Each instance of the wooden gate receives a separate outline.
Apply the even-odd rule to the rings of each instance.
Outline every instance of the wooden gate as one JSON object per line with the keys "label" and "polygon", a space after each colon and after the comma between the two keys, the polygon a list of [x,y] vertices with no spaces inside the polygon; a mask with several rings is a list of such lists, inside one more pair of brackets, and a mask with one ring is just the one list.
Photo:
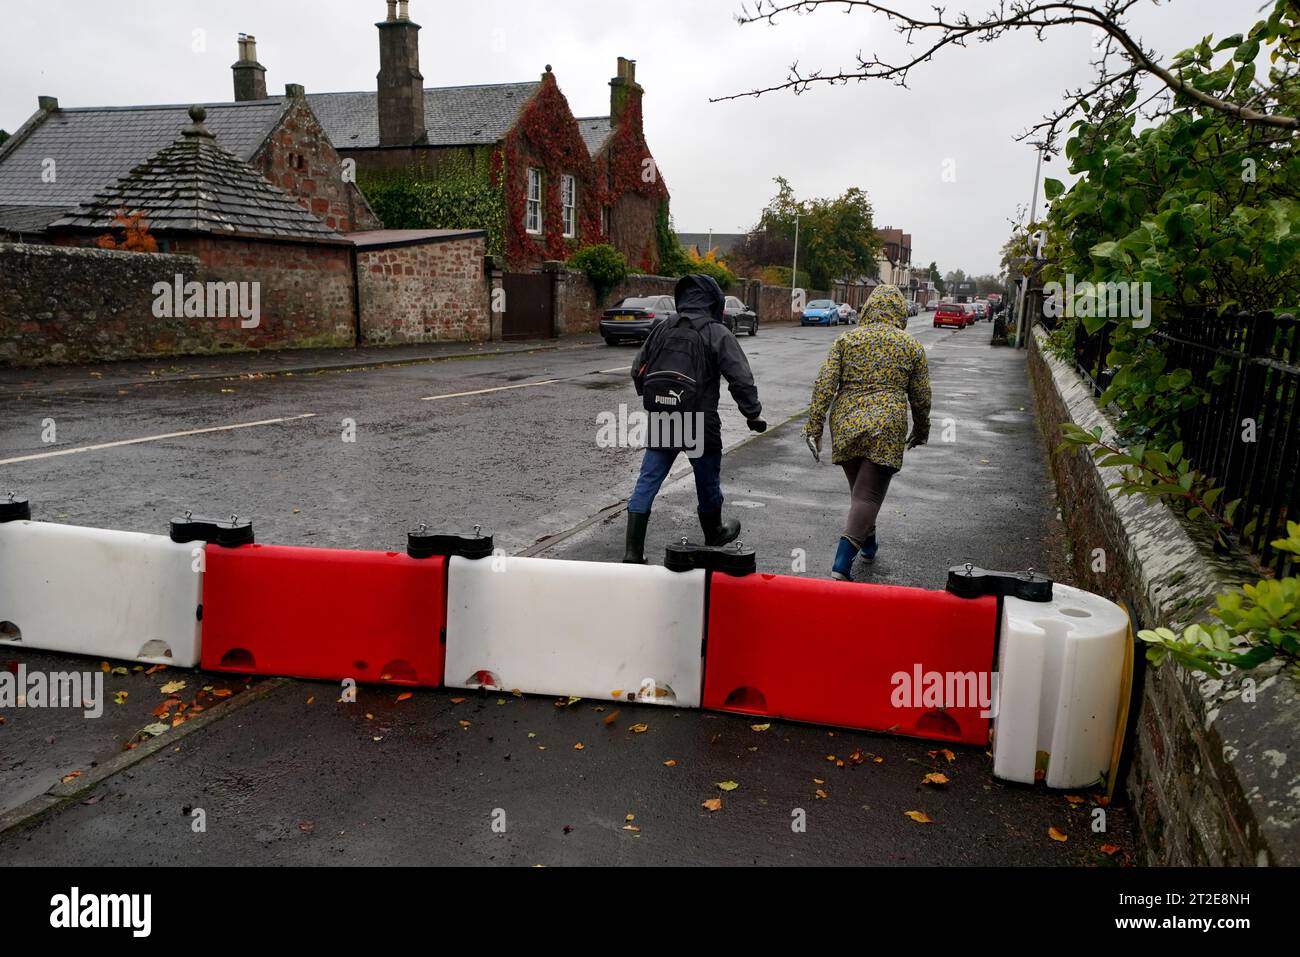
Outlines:
{"label": "wooden gate", "polygon": [[554,309],[554,286],[553,275],[546,273],[505,273],[503,277],[505,296],[505,310],[502,323],[502,338],[506,340],[520,339],[549,338],[555,336]]}

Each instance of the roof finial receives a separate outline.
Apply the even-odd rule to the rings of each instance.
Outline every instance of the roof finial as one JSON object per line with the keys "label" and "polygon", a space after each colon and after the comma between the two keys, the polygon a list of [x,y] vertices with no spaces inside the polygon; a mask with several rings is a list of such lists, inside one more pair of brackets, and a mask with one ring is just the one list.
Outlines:
{"label": "roof finial", "polygon": [[203,125],[206,118],[206,110],[202,106],[194,105],[189,108],[188,113],[192,123],[182,131],[182,135],[188,137],[199,137],[215,139],[214,135]]}

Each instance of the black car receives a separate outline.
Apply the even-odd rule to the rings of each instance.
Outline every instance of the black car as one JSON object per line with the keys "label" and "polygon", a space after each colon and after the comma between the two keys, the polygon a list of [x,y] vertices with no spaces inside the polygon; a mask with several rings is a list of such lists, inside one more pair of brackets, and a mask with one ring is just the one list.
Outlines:
{"label": "black car", "polygon": [[734,334],[738,334],[742,328],[751,336],[757,335],[759,321],[756,313],[735,296],[726,296],[724,310],[724,322],[729,330]]}
{"label": "black car", "polygon": [[669,296],[652,296],[648,297],[626,297],[604,311],[598,329],[608,345],[613,346],[624,340],[644,341],[656,325],[667,318],[675,319],[677,315],[674,300]]}

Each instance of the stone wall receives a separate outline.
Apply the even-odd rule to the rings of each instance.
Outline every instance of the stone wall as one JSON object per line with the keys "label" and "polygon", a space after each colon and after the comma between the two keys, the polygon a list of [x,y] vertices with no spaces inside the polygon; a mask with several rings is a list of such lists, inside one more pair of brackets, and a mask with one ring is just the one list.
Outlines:
{"label": "stone wall", "polygon": [[[166,254],[131,253],[73,246],[0,243],[0,361],[15,365],[36,365],[248,350],[354,345],[355,316],[350,247],[195,237],[168,241]],[[157,315],[155,284],[173,285],[178,274],[186,282],[257,282],[259,316],[256,327],[244,328],[239,315]]]}
{"label": "stone wall", "polygon": [[[757,312],[761,323],[774,324],[798,323],[798,316],[792,307],[792,296],[793,290],[789,287],[762,286],[759,294]],[[804,303],[823,298],[833,298],[830,293],[817,290],[805,290]]]}
{"label": "stone wall", "polygon": [[480,236],[358,249],[357,258],[362,343],[388,344],[452,340],[487,340],[492,334],[489,310],[489,290],[485,270],[486,237]]}
{"label": "stone wall", "polygon": [[71,249],[55,246],[0,243],[0,363],[26,366],[165,353],[173,343],[184,343],[194,352],[214,330],[191,319],[153,319],[154,284],[160,281],[171,283],[175,274],[197,274],[200,262],[192,256],[138,254],[94,249]]}
{"label": "stone wall", "polygon": [[300,204],[339,232],[379,229],[383,225],[370,207],[353,179],[346,178],[342,159],[304,99],[293,98],[281,122],[251,161],[267,179],[297,199]]}
{"label": "stone wall", "polygon": [[669,277],[640,275],[630,275],[602,300],[598,300],[591,285],[583,273],[560,268],[556,277],[556,334],[588,333],[597,331],[600,317],[605,308],[622,298],[640,296],[673,295],[677,279]]}
{"label": "stone wall", "polygon": [[[1130,718],[1131,756],[1124,784],[1138,824],[1144,863],[1166,865],[1300,864],[1300,768],[1296,767],[1300,733],[1300,683],[1271,665],[1221,680],[1166,664],[1141,670],[1140,704]],[[1258,576],[1244,557],[1213,555],[1204,536],[1162,504],[1120,495],[1107,487],[1119,479],[1119,469],[1097,467],[1087,452],[1076,449],[1052,455],[1051,465],[1072,547],[1075,584],[1127,605],[1136,629],[1164,626],[1179,628],[1203,618],[1213,593]],[[1029,367],[1040,427],[1049,450],[1060,446],[1061,424],[1068,421],[1113,437],[1113,425],[1098,407],[1090,390],[1072,368],[1044,351],[1041,329],[1031,344]]]}

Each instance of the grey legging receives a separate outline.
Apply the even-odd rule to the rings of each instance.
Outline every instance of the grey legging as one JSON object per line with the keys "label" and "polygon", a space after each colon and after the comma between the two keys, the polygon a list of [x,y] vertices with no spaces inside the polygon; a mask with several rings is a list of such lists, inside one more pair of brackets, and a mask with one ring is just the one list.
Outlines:
{"label": "grey legging", "polygon": [[852,543],[860,548],[866,540],[875,534],[876,518],[887,493],[890,482],[896,470],[860,457],[841,463],[851,490],[851,502],[845,534]]}

